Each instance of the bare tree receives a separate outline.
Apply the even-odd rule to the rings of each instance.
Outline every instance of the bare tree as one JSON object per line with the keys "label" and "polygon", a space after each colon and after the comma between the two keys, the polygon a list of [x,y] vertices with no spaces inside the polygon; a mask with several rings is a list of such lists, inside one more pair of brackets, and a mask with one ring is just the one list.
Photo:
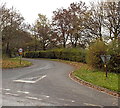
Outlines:
{"label": "bare tree", "polygon": [[37,35],[38,40],[39,40],[43,50],[47,50],[46,49],[50,43],[50,34],[49,36],[50,32],[50,25],[48,20],[45,15],[40,14],[38,15],[39,17],[36,22],[34,28],[34,29],[36,33],[35,35]]}
{"label": "bare tree", "polygon": [[109,31],[110,36],[109,37],[111,40],[116,39],[117,39],[120,34],[120,16],[118,2],[107,2],[105,3],[104,3],[105,17],[104,25]]}
{"label": "bare tree", "polygon": [[93,38],[100,38],[100,40],[103,40],[103,36],[102,32],[104,20],[104,14],[103,3],[102,2],[97,4],[91,3],[91,9],[89,10],[91,14],[91,16],[90,16],[88,21],[86,22],[86,26],[87,30],[89,33],[90,36],[91,34]]}
{"label": "bare tree", "polygon": [[82,2],[76,3],[71,3],[69,9],[68,7],[70,14],[70,16],[69,23],[70,21],[69,26],[69,31],[70,39],[72,46],[73,47],[77,47],[78,42],[80,45],[81,41],[81,40],[84,40],[81,38],[85,38],[85,35],[82,35],[85,28],[85,25],[84,24],[87,20],[89,16],[89,14],[87,10],[87,7],[84,2],[80,1]]}
{"label": "bare tree", "polygon": [[68,29],[68,22],[67,21],[68,19],[67,14],[68,16],[68,11],[66,9],[60,8],[62,9],[58,9],[58,10],[53,12],[54,14],[53,18],[53,22],[52,23],[54,24],[51,24],[55,27],[53,27],[54,29],[57,33],[57,35],[59,39],[57,39],[61,41],[59,41],[63,46],[65,49],[66,45],[68,38],[67,29],[68,31],[67,27]]}

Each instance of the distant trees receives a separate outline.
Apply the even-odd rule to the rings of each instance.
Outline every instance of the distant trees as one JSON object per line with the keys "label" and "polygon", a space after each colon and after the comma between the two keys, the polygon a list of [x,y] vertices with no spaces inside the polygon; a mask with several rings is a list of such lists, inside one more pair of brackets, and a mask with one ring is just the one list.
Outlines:
{"label": "distant trees", "polygon": [[38,15],[39,18],[36,20],[34,27],[34,32],[37,40],[41,42],[39,43],[41,46],[42,50],[46,50],[46,49],[50,43],[50,33],[51,31],[49,22],[45,15],[39,14]]}
{"label": "distant trees", "polygon": [[65,48],[67,43],[68,43],[69,40],[69,44],[70,43],[72,47],[77,47],[78,41],[81,42],[79,41],[83,39],[81,39],[82,37],[82,33],[84,29],[84,23],[87,19],[87,17],[89,17],[87,10],[87,6],[86,8],[85,3],[81,2],[77,3],[72,3],[69,5],[71,6],[67,8],[69,9],[57,9],[59,10],[52,12],[54,13],[53,18],[53,23],[54,29],[57,33],[58,34],[58,38],[60,38],[61,39],[60,44],[61,42],[64,48]]}
{"label": "distant trees", "polygon": [[96,4],[91,3],[91,7],[89,11],[91,15],[90,16],[88,20],[86,21],[86,25],[85,30],[86,28],[89,32],[89,36],[90,35],[95,39],[100,38],[101,41],[103,37],[102,31],[104,22],[104,14],[103,3],[99,3],[95,5]]}
{"label": "distant trees", "polygon": [[74,47],[78,47],[76,46],[82,47],[84,48],[87,41],[89,37],[90,36],[86,35],[85,28],[86,30],[85,25],[86,21],[90,18],[90,14],[88,10],[88,8],[85,4],[85,3],[81,1],[82,2],[76,3],[71,3],[69,8],[67,9],[69,9],[71,18],[70,19],[70,26],[71,24],[69,32],[70,36],[70,42],[73,48]]}
{"label": "distant trees", "polygon": [[[30,25],[24,23],[24,18],[21,16],[22,15],[12,8],[11,9],[7,9],[4,5],[0,7],[0,11],[1,15],[0,14],[1,21],[0,26],[2,34],[3,46],[3,48],[4,52],[9,53],[14,49],[19,47],[23,45],[24,48],[25,46],[25,49],[30,48],[35,51],[40,50],[44,50],[59,47],[64,47],[62,48],[70,47],[74,48],[79,47],[85,48],[90,45],[91,42],[95,42],[92,40],[97,40],[98,38],[102,41],[106,40],[104,39],[116,40],[120,34],[120,16],[119,7],[117,2],[101,2],[96,4],[92,3],[88,8],[87,6],[84,2],[80,1],[80,2],[71,3],[68,8],[61,8],[54,11],[53,14],[52,21],[50,22],[45,15],[39,14],[38,13],[38,18],[34,24],[30,26]],[[17,42],[14,45],[13,42]],[[22,40],[22,45],[21,43]]]}
{"label": "distant trees", "polygon": [[53,22],[53,26],[54,30],[57,34],[58,38],[57,36],[58,39],[56,39],[60,41],[58,42],[63,45],[64,49],[66,47],[66,43],[68,39],[68,33],[67,35],[68,30],[67,32],[68,28],[67,30],[68,25],[67,22],[68,17],[67,16],[68,14],[66,9],[57,9],[59,10],[52,12],[54,13]]}
{"label": "distant trees", "polygon": [[107,38],[113,40],[118,38],[118,35],[120,35],[120,12],[117,11],[119,10],[118,3],[116,2],[100,2],[96,4],[92,3],[91,2],[91,6],[88,8],[85,4],[85,3],[81,1],[77,3],[71,3],[69,7],[66,9],[60,8],[62,9],[57,9],[57,10],[53,12],[53,25],[54,29],[56,32],[60,41],[59,41],[65,48],[68,43],[71,47],[83,47],[83,48],[90,44],[94,39],[98,39],[98,38],[102,41],[106,39]]}
{"label": "distant trees", "polygon": [[24,30],[24,18],[20,15],[22,14],[18,13],[15,9],[14,11],[14,8],[9,8],[11,9],[6,8],[5,5],[2,5],[0,8],[0,13],[1,11],[0,18],[1,20],[0,27],[2,35],[2,40],[3,52],[9,55],[10,56],[11,56],[13,51],[18,49],[20,47],[24,45],[28,39],[30,39],[29,35],[31,35]]}
{"label": "distant trees", "polygon": [[120,8],[118,5],[120,5],[116,2],[109,2],[104,4],[105,18],[105,25],[104,23],[105,27],[109,30],[109,37],[112,41],[113,40],[118,38],[118,35],[120,35],[120,12],[119,8]]}

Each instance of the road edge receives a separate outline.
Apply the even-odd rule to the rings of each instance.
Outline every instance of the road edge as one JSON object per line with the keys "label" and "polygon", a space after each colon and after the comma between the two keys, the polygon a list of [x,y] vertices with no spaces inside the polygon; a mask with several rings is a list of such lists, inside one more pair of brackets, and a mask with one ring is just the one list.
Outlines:
{"label": "road edge", "polygon": [[97,90],[101,92],[106,93],[113,96],[120,98],[120,93],[115,92],[105,88],[98,86],[97,86],[93,84],[83,80],[78,77],[73,75],[73,72],[75,71],[73,71],[69,73],[69,78],[78,83],[86,86]]}

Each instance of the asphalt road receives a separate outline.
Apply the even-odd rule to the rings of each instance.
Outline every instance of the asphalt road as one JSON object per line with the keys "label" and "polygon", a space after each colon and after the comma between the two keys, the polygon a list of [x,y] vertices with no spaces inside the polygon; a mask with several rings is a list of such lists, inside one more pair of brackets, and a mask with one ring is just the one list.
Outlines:
{"label": "asphalt road", "polygon": [[33,63],[33,65],[29,67],[13,69],[3,69],[2,74],[2,86],[4,86],[0,89],[2,92],[3,102],[3,106],[101,106],[99,107],[108,106],[118,106],[118,99],[105,93],[100,92],[96,90],[82,85],[77,83],[69,78],[69,72],[73,71],[74,69],[72,66],[62,63],[54,61],[45,60],[27,59]]}

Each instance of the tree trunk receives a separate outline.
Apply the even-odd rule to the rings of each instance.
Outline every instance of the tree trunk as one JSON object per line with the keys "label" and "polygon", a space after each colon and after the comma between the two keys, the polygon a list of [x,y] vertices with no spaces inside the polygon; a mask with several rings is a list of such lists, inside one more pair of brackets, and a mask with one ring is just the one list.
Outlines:
{"label": "tree trunk", "polygon": [[11,52],[9,48],[9,42],[7,42],[6,50],[6,54],[10,57],[11,57]]}
{"label": "tree trunk", "polygon": [[63,48],[66,48],[66,42],[63,42]]}

